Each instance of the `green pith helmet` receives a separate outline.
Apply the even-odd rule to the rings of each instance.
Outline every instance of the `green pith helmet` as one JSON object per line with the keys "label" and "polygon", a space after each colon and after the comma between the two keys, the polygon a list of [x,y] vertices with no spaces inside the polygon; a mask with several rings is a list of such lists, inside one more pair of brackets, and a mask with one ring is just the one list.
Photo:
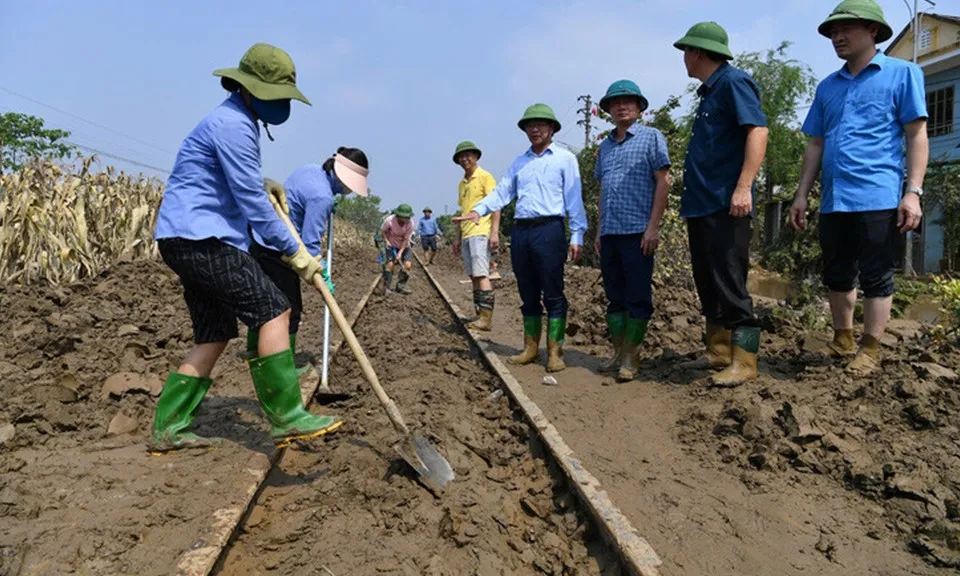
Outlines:
{"label": "green pith helmet", "polygon": [[410,205],[406,204],[401,204],[392,212],[397,216],[403,218],[411,218],[413,215],[413,211]]}
{"label": "green pith helmet", "polygon": [[478,160],[482,155],[481,150],[471,141],[464,141],[458,144],[453,155],[453,162],[458,164],[457,159],[461,152],[469,151],[473,151],[477,153]]}
{"label": "green pith helmet", "polygon": [[240,65],[235,68],[224,68],[212,71],[214,76],[220,76],[220,83],[229,90],[227,78],[241,85],[260,100],[282,100],[291,99],[298,100],[306,104],[311,103],[297,88],[297,71],[289,54],[274,46],[260,42],[250,47],[240,60]]}
{"label": "green pith helmet", "polygon": [[554,133],[560,132],[562,126],[556,117],[553,111],[548,105],[541,103],[535,103],[526,109],[522,118],[518,121],[518,125],[521,130],[525,130],[524,126],[528,121],[535,120],[546,120],[554,123]]}
{"label": "green pith helmet", "polygon": [[882,8],[873,0],[845,0],[838,4],[826,19],[818,28],[818,33],[830,39],[830,33],[833,22],[848,20],[862,20],[876,23],[880,26],[876,39],[877,43],[883,42],[891,38],[893,34],[893,30],[885,20]]}
{"label": "green pith helmet", "polygon": [[696,48],[717,54],[727,59],[733,59],[733,55],[730,50],[728,44],[729,41],[727,33],[717,22],[700,22],[691,27],[683,38],[674,43],[674,47],[683,50],[685,47]]}
{"label": "green pith helmet", "polygon": [[428,213],[426,212],[432,213],[432,209],[429,207],[424,207],[423,210],[424,213]]}
{"label": "green pith helmet", "polygon": [[637,84],[629,80],[618,80],[610,85],[606,93],[600,101],[599,106],[603,111],[609,113],[609,105],[611,100],[618,97],[629,96],[636,97],[639,102],[641,112],[647,109],[649,105],[647,100],[641,92]]}

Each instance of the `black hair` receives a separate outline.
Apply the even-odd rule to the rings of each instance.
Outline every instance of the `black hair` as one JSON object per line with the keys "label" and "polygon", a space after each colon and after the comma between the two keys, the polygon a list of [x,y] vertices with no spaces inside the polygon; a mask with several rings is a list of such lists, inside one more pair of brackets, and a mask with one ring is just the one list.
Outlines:
{"label": "black hair", "polygon": [[[369,165],[367,157],[361,149],[340,146],[337,150],[336,153],[348,159],[364,168],[369,169]],[[332,156],[323,163],[323,169],[328,172],[333,171],[334,158]]]}
{"label": "black hair", "polygon": [[727,61],[729,59],[725,56],[708,50],[700,50],[711,62],[718,63],[722,63]]}

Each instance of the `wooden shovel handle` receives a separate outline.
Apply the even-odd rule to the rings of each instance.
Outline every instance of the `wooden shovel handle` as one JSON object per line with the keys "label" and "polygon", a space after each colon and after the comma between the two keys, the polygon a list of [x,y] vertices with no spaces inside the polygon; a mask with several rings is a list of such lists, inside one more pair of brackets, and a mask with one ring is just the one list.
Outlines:
{"label": "wooden shovel handle", "polygon": [[[383,389],[374,370],[345,317],[322,277],[318,274],[313,275],[313,285],[321,294],[337,325],[358,362],[365,377],[372,388],[395,428],[404,435],[409,435],[409,431],[396,405]],[[276,212],[293,236],[303,246],[302,242],[295,228],[287,215],[278,209]]]}

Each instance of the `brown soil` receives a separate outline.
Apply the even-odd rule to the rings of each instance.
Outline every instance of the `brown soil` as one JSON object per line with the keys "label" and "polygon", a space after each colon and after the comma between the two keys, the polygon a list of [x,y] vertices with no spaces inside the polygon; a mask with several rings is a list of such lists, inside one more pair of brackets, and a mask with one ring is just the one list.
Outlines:
{"label": "brown soil", "polygon": [[[176,277],[160,262],[123,263],[87,282],[65,287],[4,287],[0,294],[4,319],[0,337],[0,574],[170,574],[178,559],[212,523],[214,510],[243,504],[243,487],[250,482],[245,471],[252,461],[263,463],[274,450],[245,367],[238,357],[244,344],[233,341],[214,373],[215,383],[199,412],[196,425],[198,433],[225,438],[226,444],[218,450],[151,457],[145,451],[156,396],[168,371],[178,365],[191,342],[191,329]],[[337,252],[340,265],[335,274],[340,304],[349,314],[378,270],[371,249],[351,248]],[[322,344],[322,305],[317,294],[305,292],[305,317],[298,348],[319,351]]]}
{"label": "brown soil", "polygon": [[619,574],[619,569],[576,506],[571,494],[544,459],[543,449],[504,396],[421,271],[415,269],[410,285],[414,294],[372,298],[355,329],[385,388],[397,403],[409,425],[425,431],[451,463],[457,476],[440,499],[430,494],[391,448],[398,438],[362,376],[357,363],[345,348],[332,365],[331,383],[354,394],[352,400],[326,408],[346,418],[345,426],[320,446],[288,452],[268,480],[241,532],[222,564],[220,574],[481,574]]}
{"label": "brown soil", "polygon": [[[571,304],[565,371],[557,375],[558,385],[543,385],[543,365],[510,368],[581,459],[664,560],[663,574],[945,574],[960,566],[960,424],[956,369],[960,364],[958,349],[918,341],[922,326],[909,321],[893,321],[885,339],[883,374],[859,381],[845,376],[841,366],[821,354],[828,334],[806,334],[797,315],[776,301],[756,300],[764,331],[761,346],[761,377],[755,382],[732,390],[707,387],[707,372],[683,371],[678,365],[700,347],[701,327],[697,299],[688,283],[675,280],[655,287],[657,310],[648,338],[640,381],[621,385],[596,371],[608,351],[603,317],[606,305],[598,270],[568,267],[567,294]],[[507,258],[501,258],[494,331],[488,336],[499,354],[514,354],[521,342],[519,300]],[[432,269],[464,312],[471,309],[470,289],[458,260],[445,250]]]}

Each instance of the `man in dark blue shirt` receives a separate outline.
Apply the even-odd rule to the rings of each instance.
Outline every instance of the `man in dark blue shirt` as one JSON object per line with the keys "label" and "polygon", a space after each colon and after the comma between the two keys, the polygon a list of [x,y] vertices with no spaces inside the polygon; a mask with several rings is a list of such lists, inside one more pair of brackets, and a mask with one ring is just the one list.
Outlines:
{"label": "man in dark blue shirt", "polygon": [[746,289],[753,203],[753,185],[765,155],[768,131],[757,85],[750,76],[726,62],[733,57],[728,46],[728,35],[721,26],[712,21],[695,24],[674,46],[682,50],[688,75],[703,82],[697,91],[700,99],[686,155],[680,215],[687,219],[693,273],[706,324],[706,352],[703,357],[687,365],[726,369],[712,377],[713,385],[734,386],[756,377],[760,330],[752,310],[752,300]]}

